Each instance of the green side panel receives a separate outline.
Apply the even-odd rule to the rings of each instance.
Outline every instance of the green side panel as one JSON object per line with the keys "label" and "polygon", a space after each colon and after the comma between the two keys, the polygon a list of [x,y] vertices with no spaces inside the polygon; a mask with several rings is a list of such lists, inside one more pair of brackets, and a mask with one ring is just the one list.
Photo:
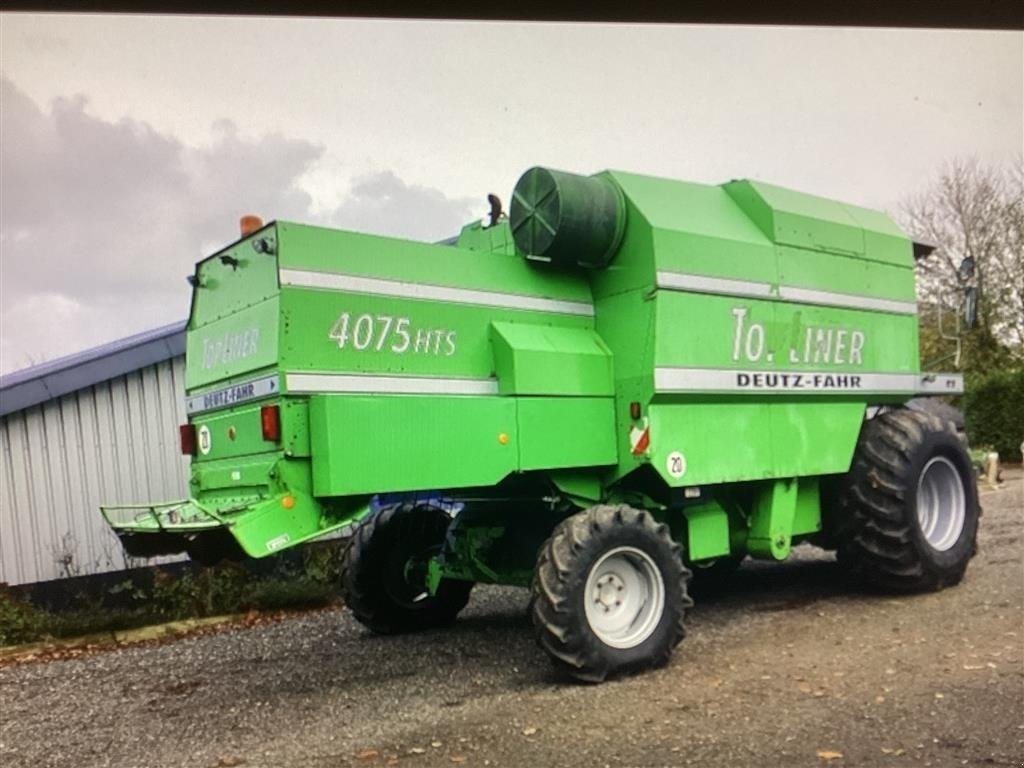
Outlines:
{"label": "green side panel", "polygon": [[862,227],[842,203],[809,195],[756,181],[744,180],[727,183],[723,187],[743,208],[773,242],[815,250],[822,250],[853,254],[864,254],[865,246]]}
{"label": "green side panel", "polygon": [[[261,404],[240,407],[201,413],[190,420],[197,430],[197,440],[199,451],[193,460],[193,464],[200,464],[225,458],[276,452],[280,447],[278,443],[264,440],[260,414]],[[204,445],[208,449],[204,453]]]}
{"label": "green side panel", "polygon": [[[650,425],[650,455],[652,465],[670,486],[678,487],[772,477],[773,448],[770,436],[770,412],[768,402],[726,402],[702,401],[697,398],[685,404],[652,404],[648,410]],[[683,455],[682,472],[669,473],[669,456],[675,452]]]}
{"label": "green side panel", "polygon": [[777,282],[777,268],[774,248],[769,244],[738,243],[727,238],[700,237],[684,231],[656,230],[653,237],[656,249],[656,265],[658,270],[669,271],[739,280],[752,280],[762,282]]}
{"label": "green side panel", "polygon": [[[310,434],[313,462],[313,493],[319,497],[485,485],[493,485],[517,468],[519,450],[516,439],[516,400],[512,398],[466,396],[379,395],[318,395],[310,397]],[[501,443],[501,435],[508,435],[508,443]]]}
{"label": "green side panel", "polygon": [[491,324],[495,366],[500,394],[545,395],[612,396],[614,392],[611,352],[596,332],[591,329],[509,322],[495,322]]}
{"label": "green side panel", "polygon": [[913,268],[893,264],[874,262],[862,258],[846,256],[778,245],[777,254],[780,283],[787,286],[816,289],[856,295],[912,302],[916,300]]}
{"label": "green side panel", "polygon": [[479,220],[472,222],[463,227],[455,244],[457,248],[488,253],[512,256],[516,256],[514,243],[507,219],[499,221],[496,225],[484,228]]}
{"label": "green side panel", "polygon": [[776,243],[797,248],[861,256],[869,260],[913,269],[912,245],[904,232],[884,213],[794,191],[756,181],[744,180],[727,183],[722,187],[743,209],[766,236]]}
{"label": "green side panel", "polygon": [[627,197],[642,213],[651,228],[685,230],[696,235],[716,239],[724,237],[740,242],[764,245],[768,240],[740,206],[735,203],[722,187],[614,171],[607,174],[622,188]]}
{"label": "green side panel", "polygon": [[[336,289],[285,285],[281,292],[281,367],[286,371],[304,371],[484,378],[494,375],[490,321],[509,321],[575,328],[593,328],[590,289],[583,275],[552,272],[518,258],[487,255],[450,246],[435,246],[284,224],[280,259],[285,272],[296,270],[341,281]],[[349,278],[386,281],[403,296],[363,292]],[[568,311],[523,308],[517,298],[557,301]],[[461,291],[456,300],[435,297],[437,288]],[[486,304],[495,295],[510,305]]]}
{"label": "green side panel", "polygon": [[[779,402],[749,401],[739,398],[688,396],[684,398],[661,396],[648,410],[650,425],[650,462],[670,486],[677,487],[806,475],[842,473],[848,470],[864,413],[864,402],[819,401],[813,402],[785,401]],[[682,462],[672,461],[672,453],[682,455]]]}
{"label": "green side panel", "polygon": [[[673,291],[659,291],[657,301],[655,366],[777,371],[866,372],[903,373],[918,371],[916,316],[864,310],[785,303],[759,299]],[[754,326],[761,327],[757,334],[751,331]]]}
{"label": "green side panel", "polygon": [[[614,355],[614,369],[616,380],[616,401],[617,417],[615,431],[620,463],[613,473],[615,478],[621,478],[637,468],[645,459],[631,454],[630,431],[633,426],[641,427],[641,423],[632,421],[630,410],[630,402],[648,403],[652,396],[652,380],[651,371],[656,338],[654,332],[655,310],[656,303],[650,291],[641,287],[625,292],[602,296],[597,302],[597,330]],[[610,269],[615,269],[622,265],[623,253]]]}
{"label": "green side panel", "polygon": [[277,262],[273,254],[257,253],[252,246],[254,239],[265,239],[272,244],[276,239],[276,225],[269,225],[250,238],[237,242],[200,262],[196,269],[198,285],[193,294],[189,328],[194,329],[244,309],[276,295],[278,288]]}
{"label": "green side panel", "polygon": [[[432,245],[292,224],[280,224],[281,239],[279,260],[282,268],[280,366],[285,372],[303,371],[483,378],[494,375],[489,323],[494,320],[559,325],[572,328],[593,328],[591,289],[581,274],[552,273],[520,258],[490,256],[452,246]],[[518,297],[558,302],[564,311],[522,307]],[[289,285],[296,271],[305,281],[322,275],[330,285]],[[360,289],[359,281],[366,277],[375,282],[369,290]],[[455,299],[444,298],[447,289],[457,290]]]}
{"label": "green side panel", "polygon": [[279,458],[277,452],[260,456],[236,457],[207,462],[193,464],[192,471],[193,491],[199,494],[204,492],[228,489],[240,497],[265,491],[270,481],[270,472]]}
{"label": "green side panel", "polygon": [[768,323],[773,316],[774,308],[770,301],[745,300],[722,296],[659,290],[656,305],[654,366],[702,367],[717,368],[733,366],[735,316],[732,311],[738,306],[750,306],[746,317],[755,317],[750,321]]}
{"label": "green side panel", "polygon": [[285,458],[277,463],[272,474],[273,483],[273,491],[295,491],[312,495],[312,463],[309,459]]}
{"label": "green side panel", "polygon": [[283,449],[286,456],[299,457],[308,457],[310,453],[309,420],[309,404],[307,398],[282,398],[280,405]]}
{"label": "green side panel", "polygon": [[[526,322],[553,322],[550,315],[537,311],[505,310],[471,305],[285,287],[281,297],[284,332],[282,342],[282,369],[288,372],[305,371],[481,378],[490,377],[495,369],[489,327],[493,318],[516,317]],[[592,317],[564,315],[554,321],[568,328],[592,328]],[[357,325],[363,336],[357,338]]]}
{"label": "green side panel", "polygon": [[525,470],[610,465],[617,463],[614,402],[613,398],[555,398],[525,397],[517,399],[519,435],[519,469]]}
{"label": "green side panel", "polygon": [[818,477],[800,477],[798,488],[795,513],[793,518],[792,531],[793,536],[809,534],[818,532],[822,529],[820,495],[820,481]]}
{"label": "green side panel", "polygon": [[[278,300],[275,296],[238,310],[234,313],[206,323],[194,308],[186,337],[186,386],[187,390],[261,368],[277,364],[278,355]],[[200,287],[195,292],[196,297],[209,291]],[[197,306],[202,306],[197,297]]]}
{"label": "green side panel", "polygon": [[767,405],[769,416],[770,434],[774,444],[772,468],[774,477],[798,476],[843,473],[849,469],[857,439],[863,422],[865,407],[863,401],[831,402],[805,402],[774,402]]}
{"label": "green side panel", "polygon": [[[776,303],[771,313],[772,320],[765,330],[766,342],[763,355],[750,359],[744,344],[737,362],[751,369],[818,371],[902,373],[916,373],[919,369],[917,316],[853,309]],[[734,306],[750,306],[750,316],[765,317],[764,308],[752,301]],[[735,351],[735,318],[729,341]]]}
{"label": "green side panel", "polygon": [[641,213],[653,232],[651,245],[645,253],[642,243],[632,244],[629,228],[617,262],[622,260],[628,248],[633,259],[652,262],[652,252],[657,269],[740,279],[774,282],[776,273],[775,256],[771,241],[721,187],[627,174],[615,171],[609,174],[623,189],[630,203]]}
{"label": "green side panel", "polygon": [[713,500],[708,502],[686,507],[683,511],[687,522],[687,559],[695,561],[724,556],[730,554],[730,537],[728,516],[725,510]]}
{"label": "green side panel", "polygon": [[866,257],[878,262],[886,262],[913,270],[914,262],[912,242],[899,226],[885,213],[849,204],[844,204],[847,211],[863,229]]}
{"label": "green side panel", "polygon": [[591,302],[589,285],[578,272],[558,272],[520,258],[481,258],[480,252],[444,245],[430,244],[379,236],[348,232],[286,222],[278,222],[280,240],[278,260],[282,269],[300,269],[399,281],[403,283],[497,291],[545,298]]}

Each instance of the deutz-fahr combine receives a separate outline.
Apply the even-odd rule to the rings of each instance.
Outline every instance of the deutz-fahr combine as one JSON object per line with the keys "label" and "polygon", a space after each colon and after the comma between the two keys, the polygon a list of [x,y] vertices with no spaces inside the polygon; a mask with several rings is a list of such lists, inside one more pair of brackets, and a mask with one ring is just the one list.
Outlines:
{"label": "deutz-fahr combine", "polygon": [[900,592],[936,590],[959,582],[974,551],[980,509],[971,464],[948,412],[919,397],[962,392],[961,376],[920,371],[913,263],[928,251],[878,212],[745,179],[715,186],[610,171],[586,177],[538,167],[526,171],[515,187],[507,217],[496,206],[488,220],[468,224],[454,240],[430,244],[277,221],[253,230],[196,266],[187,335],[186,410],[180,445],[192,458],[189,500],[102,510],[128,552],[138,557],[185,551],[200,562],[242,556],[261,558],[348,527],[341,591],[354,617],[375,632],[396,633],[451,623],[478,582],[529,586],[536,639],[558,667],[582,681],[663,664],[683,637],[692,572],[733,567],[744,557],[782,561],[800,541],[835,549],[841,565],[867,583]]}

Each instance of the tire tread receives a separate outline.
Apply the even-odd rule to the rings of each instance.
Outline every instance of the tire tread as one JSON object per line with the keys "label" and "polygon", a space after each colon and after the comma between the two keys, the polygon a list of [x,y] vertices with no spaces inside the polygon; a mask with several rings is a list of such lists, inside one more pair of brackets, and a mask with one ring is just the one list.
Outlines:
{"label": "tire tread", "polygon": [[450,624],[467,603],[473,583],[445,579],[436,593],[422,609],[410,610],[389,599],[382,588],[381,571],[394,531],[417,515],[444,514],[439,508],[407,502],[384,507],[361,522],[345,548],[341,563],[341,592],[346,605],[358,621],[378,634],[394,634]]}
{"label": "tire tread", "polygon": [[[949,432],[946,422],[929,412],[905,409],[884,412],[866,423],[862,431],[851,467],[836,498],[837,512],[832,519],[839,561],[858,579],[887,590],[913,592],[937,590],[959,582],[975,549],[972,541],[967,557],[952,570],[935,568],[920,547],[915,545],[916,525],[913,496],[917,492],[903,479],[909,476],[919,448],[930,434]],[[975,496],[967,489],[969,513],[978,514],[970,506]]]}
{"label": "tire tread", "polygon": [[[536,563],[531,596],[531,614],[538,643],[564,671],[576,679],[588,682],[601,682],[610,674],[619,670],[585,627],[586,619],[571,604],[586,578],[581,556],[590,550],[593,538],[611,535],[618,529],[636,528],[654,537],[671,552],[679,568],[675,576],[681,596],[668,638],[644,662],[627,665],[630,670],[662,666],[667,662],[673,649],[685,636],[685,613],[693,604],[686,589],[692,573],[682,565],[679,544],[672,539],[667,526],[656,522],[646,510],[636,510],[626,505],[598,505],[568,518],[557,525],[551,536],[542,547]],[[674,609],[666,605],[666,611]]]}

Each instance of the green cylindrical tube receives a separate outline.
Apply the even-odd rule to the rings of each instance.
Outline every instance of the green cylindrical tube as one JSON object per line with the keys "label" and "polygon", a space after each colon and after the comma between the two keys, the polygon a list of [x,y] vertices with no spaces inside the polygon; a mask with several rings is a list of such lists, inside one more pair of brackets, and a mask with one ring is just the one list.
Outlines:
{"label": "green cylindrical tube", "polygon": [[515,243],[519,251],[529,258],[540,258],[557,264],[601,268],[608,264],[621,243],[626,221],[625,199],[619,187],[609,179],[601,177],[588,177],[541,167],[534,167],[526,171],[516,184],[511,201],[510,223]]}

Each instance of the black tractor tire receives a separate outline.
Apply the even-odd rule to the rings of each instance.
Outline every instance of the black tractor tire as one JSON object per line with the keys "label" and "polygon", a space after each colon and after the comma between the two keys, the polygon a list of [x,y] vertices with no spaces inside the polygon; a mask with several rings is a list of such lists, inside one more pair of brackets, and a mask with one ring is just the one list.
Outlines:
{"label": "black tractor tire", "polygon": [[[925,411],[902,409],[885,412],[864,423],[850,470],[840,481],[835,495],[836,507],[826,518],[833,529],[827,533],[836,544],[839,563],[860,581],[875,587],[898,592],[934,591],[960,582],[975,552],[980,509],[973,469],[964,445],[947,420]],[[919,505],[927,519],[921,521]]]}
{"label": "black tractor tire", "polygon": [[[577,680],[599,683],[610,675],[663,666],[685,634],[685,611],[693,605],[686,588],[692,573],[683,566],[680,545],[672,539],[667,526],[656,522],[649,513],[623,505],[599,505],[575,514],[560,523],[542,547],[535,568],[531,598],[531,613],[538,644],[548,653],[556,667]],[[606,642],[589,621],[586,604],[589,600],[599,607],[591,610],[628,611],[621,616],[627,621],[638,598],[631,598],[625,608],[615,602],[616,589],[639,595],[640,608],[624,631],[640,621],[640,629],[634,642],[628,637],[622,642],[606,633],[613,643]],[[616,564],[624,568],[625,581],[604,570]],[[597,579],[591,583],[592,594],[587,594],[592,572]],[[656,594],[663,598],[659,610]],[[640,576],[630,576],[630,567]],[[646,577],[648,586],[629,586],[643,584]]]}
{"label": "black tractor tire", "polygon": [[965,448],[968,448],[965,417],[962,411],[936,397],[916,397],[906,403],[905,407],[911,410],[919,411],[932,414],[947,424],[949,429],[953,431]]}
{"label": "black tractor tire", "polygon": [[341,581],[343,599],[357,620],[374,632],[381,634],[395,634],[450,625],[468,602],[473,582],[443,578],[435,595],[429,595],[424,586],[426,561],[441,550],[451,517],[444,510],[429,504],[404,503],[383,508],[363,520],[349,541],[342,558]]}

